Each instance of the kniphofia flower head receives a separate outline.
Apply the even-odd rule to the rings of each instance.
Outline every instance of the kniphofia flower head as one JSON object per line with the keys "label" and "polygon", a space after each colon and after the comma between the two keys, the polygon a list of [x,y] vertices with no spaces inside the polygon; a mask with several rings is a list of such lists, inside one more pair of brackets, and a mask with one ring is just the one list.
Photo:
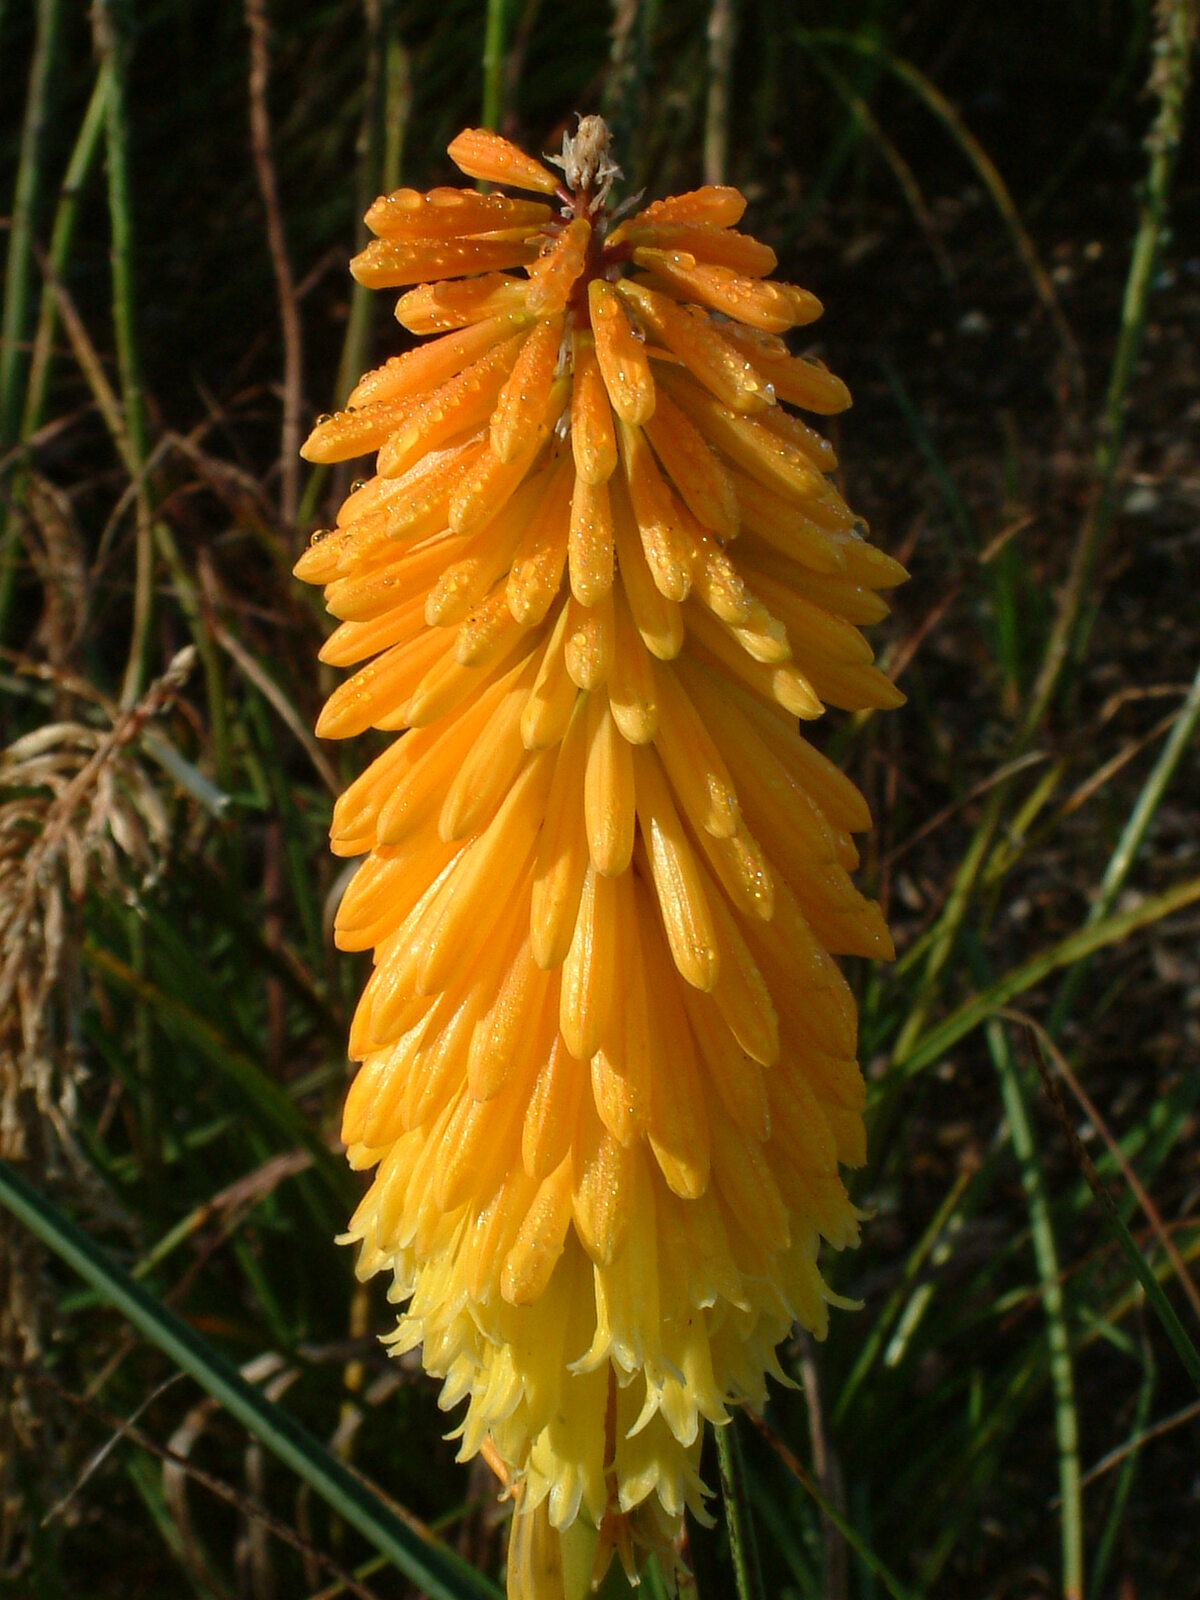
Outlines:
{"label": "kniphofia flower head", "polygon": [[519,193],[400,189],[366,214],[376,238],[351,264],[361,284],[403,290],[395,314],[410,333],[434,336],[362,378],[344,411],[318,422],[304,453],[318,463],[377,452],[376,469],[297,564],[339,620],[322,659],[353,670],[327,703],[317,731],[337,738],[377,728],[397,736],[335,806],[333,850],[364,857],[340,905],[340,947],[375,950],[375,966],[354,1018],[349,1051],[360,1064],[342,1128],[352,1164],[375,1175],[351,1225],[362,1275],[388,1271],[401,1314],[392,1349],[419,1348],[449,1410],[463,1404],[461,1455],[486,1451],[514,1494],[508,1592],[532,1600],[581,1595],[615,1550],[632,1570],[647,1549],[669,1550],[686,1509],[705,1515],[698,1465],[703,1421],[724,1424],[734,1403],[762,1403],[776,1348],[795,1322],[823,1336],[831,1297],[818,1271],[818,1244],[852,1245],[858,1224],[838,1171],[865,1156],[855,1006],[834,954],[890,955],[883,918],[850,881],[868,811],[853,785],[797,733],[797,719],[900,702],[861,634],[903,569],[871,545],[829,476],[837,464],[829,441],[796,413],[833,414],[850,403],[845,386],[819,363],[790,353],[781,336],[821,313],[811,293],[771,279],[775,253],[736,228],[746,204],[736,189],[713,185],[646,205],[622,220],[608,205],[616,170],[602,121],[587,117],[563,147],[561,176],[488,131],[464,131],[448,152],[466,175]]}

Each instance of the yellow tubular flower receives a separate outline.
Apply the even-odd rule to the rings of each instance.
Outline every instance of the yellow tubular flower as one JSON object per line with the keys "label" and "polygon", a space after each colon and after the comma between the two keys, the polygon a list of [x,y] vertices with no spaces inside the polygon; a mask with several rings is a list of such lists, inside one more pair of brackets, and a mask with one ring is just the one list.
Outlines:
{"label": "yellow tubular flower", "polygon": [[850,403],[843,383],[779,337],[821,313],[806,290],[767,280],[775,254],[736,229],[746,203],[734,188],[711,186],[651,204],[613,226],[608,130],[591,116],[563,144],[562,179],[494,134],[471,129],[448,148],[463,173],[537,198],[445,188],[382,197],[366,216],[377,237],[351,264],[360,283],[404,289],[396,314],[409,331],[436,336],[363,377],[344,412],[319,420],[303,451],[315,463],[377,451],[377,469],[296,565],[340,621],[322,658],[353,671],[324,709],[318,732],[340,738],[374,727],[399,735],[338,801],[331,836],[338,855],[364,855],[336,918],[341,948],[374,950],[375,967],[354,1017],[349,1050],[361,1064],[344,1109],[349,1160],[375,1177],[350,1226],[362,1277],[385,1270],[402,1310],[392,1350],[419,1348],[447,1409],[466,1401],[461,1456],[485,1450],[515,1498],[508,1581],[512,1600],[573,1600],[617,1553],[632,1573],[650,1549],[670,1557],[685,1508],[706,1515],[699,1465],[703,1421],[725,1424],[735,1403],[763,1404],[777,1346],[795,1322],[823,1337],[831,1295],[817,1270],[820,1239],[840,1251],[858,1232],[838,1167],[865,1159],[854,1001],[832,955],[892,956],[881,913],[850,881],[868,811],[856,788],[796,732],[795,718],[901,703],[856,626],[878,620],[904,569],[871,545],[829,476],[837,464],[829,442],[779,402],[830,414]]}

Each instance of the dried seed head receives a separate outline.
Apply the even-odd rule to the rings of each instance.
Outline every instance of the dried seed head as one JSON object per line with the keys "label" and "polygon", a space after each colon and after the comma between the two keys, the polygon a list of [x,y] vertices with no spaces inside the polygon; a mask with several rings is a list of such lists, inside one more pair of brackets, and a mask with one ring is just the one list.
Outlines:
{"label": "dried seed head", "polygon": [[622,170],[612,158],[610,132],[603,118],[597,115],[580,116],[575,135],[564,134],[561,156],[547,158],[551,164],[559,166],[563,171],[567,188],[574,193],[585,192],[596,204],[603,204],[614,182],[623,176]]}

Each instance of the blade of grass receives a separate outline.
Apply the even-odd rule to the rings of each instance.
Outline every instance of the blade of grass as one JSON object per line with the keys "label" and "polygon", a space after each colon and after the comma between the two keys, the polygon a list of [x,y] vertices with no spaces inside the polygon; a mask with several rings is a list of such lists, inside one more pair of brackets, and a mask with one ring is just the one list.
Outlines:
{"label": "blade of grass", "polygon": [[1109,1190],[1100,1178],[1090,1157],[1080,1141],[1052,1076],[1043,1057],[1034,1034],[1030,1031],[1027,1036],[1045,1092],[1069,1142],[1074,1155],[1116,1241],[1129,1262],[1151,1306],[1192,1382],[1200,1389],[1200,1352],[1190,1338],[1165,1293],[1157,1274],[1125,1223]]}
{"label": "blade of grass", "polygon": [[1077,393],[1082,389],[1082,370],[1078,347],[1049,277],[998,167],[941,90],[910,61],[893,53],[879,38],[869,31],[852,33],[839,29],[799,29],[795,31],[800,42],[810,48],[828,44],[850,49],[876,59],[911,90],[950,135],[990,195],[1030,279],[1034,291],[1053,323]]}
{"label": "blade of grass", "polygon": [[843,1537],[858,1559],[874,1577],[880,1581],[893,1600],[912,1600],[908,1592],[884,1563],[864,1541],[854,1526],[825,1495],[818,1484],[783,1440],[776,1435],[763,1418],[751,1411],[747,1414],[769,1446],[822,1512]]}
{"label": "blade of grass", "polygon": [[91,16],[98,59],[110,80],[105,102],[106,161],[111,242],[111,300],[114,337],[131,476],[135,483],[137,512],[135,582],[130,646],[121,695],[122,705],[132,705],[140,695],[147,679],[149,640],[154,605],[154,546],[146,473],[147,438],[135,324],[136,285],[134,280],[132,204],[129,169],[129,138],[126,69],[129,47],[126,15],[120,0],[96,0]]}
{"label": "blade of grass", "polygon": [[895,1060],[895,1066],[904,1077],[912,1077],[942,1058],[946,1052],[1019,994],[1030,988],[1057,969],[1068,966],[1103,947],[1120,941],[1141,927],[1148,926],[1200,899],[1200,877],[1194,877],[1144,901],[1129,910],[1083,928],[1018,966],[966,1001]]}
{"label": "blade of grass", "polygon": [[1002,1023],[994,1019],[985,1028],[989,1050],[999,1079],[1001,1099],[1026,1201],[1031,1239],[1044,1310],[1058,1454],[1062,1564],[1063,1600],[1084,1600],[1083,1520],[1079,1449],[1079,1430],[1073,1365],[1061,1275],[1048,1200],[1022,1089]]}
{"label": "blade of grass", "polygon": [[[1104,1591],[1104,1582],[1138,1465],[1155,1386],[1156,1368],[1149,1342],[1143,1339],[1143,1380],[1139,1389],[1130,1437],[1122,1449],[1124,1456],[1106,1519],[1096,1548],[1087,1600],[1099,1600]],[[1096,1469],[1087,1475],[1089,1480]]]}
{"label": "blade of grass", "polygon": [[[38,0],[34,46],[17,166],[4,279],[3,312],[0,318],[0,457],[17,439],[22,406],[22,383],[25,365],[24,342],[26,336],[33,269],[33,223],[44,169],[43,136],[49,116],[50,93],[55,80],[55,67],[62,0]],[[4,634],[15,576],[16,522],[6,515],[0,547],[0,638]]]}
{"label": "blade of grass", "polygon": [[271,1452],[433,1600],[500,1600],[500,1592],[418,1522],[386,1503],[283,1408],[271,1402],[184,1321],[136,1282],[43,1195],[26,1182],[9,1163],[0,1159],[0,1200],[25,1226],[129,1320],[137,1330],[191,1377]]}
{"label": "blade of grass", "polygon": [[504,114],[504,69],[507,28],[507,0],[486,0],[486,16],[482,60],[483,81],[481,119],[483,127],[499,131]]}
{"label": "blade of grass", "polygon": [[29,86],[20,141],[5,271],[3,316],[0,320],[0,450],[6,450],[17,438],[21,407],[26,335],[34,264],[32,244],[34,218],[45,168],[43,140],[50,113],[50,95],[55,82],[55,66],[61,17],[61,0],[38,0],[33,54],[30,67]]}
{"label": "blade of grass", "polygon": [[[1131,811],[1088,912],[1087,924],[1092,925],[1104,918],[1116,902],[1176,768],[1190,744],[1200,718],[1200,672],[1199,668],[1190,689],[1178,713],[1171,731]],[[1057,993],[1047,1021],[1047,1029],[1053,1035],[1057,1034],[1078,993],[1087,971],[1087,962],[1078,962],[1067,972]]]}
{"label": "blade of grass", "polygon": [[[51,234],[47,260],[52,273],[61,279],[68,260],[78,214],[80,197],[98,151],[105,124],[111,76],[108,66],[103,66],[98,74],[64,177]],[[44,408],[58,314],[56,299],[49,285],[44,283],[34,341],[20,435],[27,440],[41,424]]]}
{"label": "blade of grass", "polygon": [[703,152],[704,181],[718,186],[727,182],[729,143],[729,119],[730,85],[734,45],[737,30],[734,0],[711,0],[707,28],[708,50],[708,75]]}
{"label": "blade of grass", "polygon": [[731,1561],[734,1569],[738,1600],[765,1600],[751,1511],[746,1489],[745,1475],[735,1418],[728,1423],[714,1428]]}
{"label": "blade of grass", "polygon": [[1095,487],[1091,508],[1082,525],[1046,652],[1028,706],[1022,733],[1031,736],[1053,698],[1066,664],[1082,656],[1095,608],[1086,605],[1095,566],[1113,524],[1117,504],[1116,481],[1122,446],[1127,394],[1135,370],[1145,328],[1156,260],[1167,226],[1172,177],[1180,143],[1189,88],[1197,18],[1196,0],[1159,0],[1147,88],[1159,105],[1145,142],[1149,162],[1123,301],[1120,324],[1094,459]]}
{"label": "blade of grass", "polygon": [[284,350],[283,397],[280,449],[280,519],[288,530],[295,525],[298,513],[301,432],[300,419],[302,384],[302,339],[299,303],[288,248],[271,145],[272,139],[268,99],[270,64],[269,26],[264,0],[245,0],[244,16],[249,34],[249,113],[252,155],[266,220],[268,245],[275,279]]}
{"label": "blade of grass", "polygon": [[84,964],[120,986],[150,1009],[163,1027],[174,1028],[231,1082],[283,1137],[311,1153],[316,1168],[341,1207],[356,1202],[355,1188],[348,1174],[285,1093],[251,1057],[231,1046],[228,1040],[207,1019],[162,990],[107,951],[89,943],[84,950]]}

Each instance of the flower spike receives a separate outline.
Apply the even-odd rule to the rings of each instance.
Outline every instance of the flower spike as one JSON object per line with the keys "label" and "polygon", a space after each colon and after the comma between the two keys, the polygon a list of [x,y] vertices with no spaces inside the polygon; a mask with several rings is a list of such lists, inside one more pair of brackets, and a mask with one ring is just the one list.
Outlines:
{"label": "flower spike", "polygon": [[488,130],[465,130],[448,150],[466,176],[524,193],[399,189],[368,209],[374,240],[351,264],[360,283],[403,289],[396,317],[424,341],[360,379],[345,411],[316,423],[303,454],[322,463],[376,451],[376,469],[296,567],[340,621],[321,657],[352,672],[323,710],[319,733],[344,738],[375,727],[396,736],[334,808],[333,851],[362,857],[335,924],[342,949],[375,949],[375,966],[353,1020],[349,1053],[360,1062],[342,1129],[352,1166],[375,1174],[350,1226],[362,1276],[388,1271],[401,1312],[392,1350],[419,1349],[448,1409],[466,1402],[460,1455],[486,1454],[515,1504],[507,1574],[510,1600],[582,1600],[615,1554],[633,1576],[651,1551],[673,1573],[684,1508],[706,1517],[699,1463],[703,1425],[764,1399],[777,1348],[796,1321],[823,1338],[830,1303],[817,1254],[854,1244],[859,1220],[838,1171],[866,1157],[854,1003],[834,954],[892,955],[884,920],[849,878],[869,815],[859,791],[797,732],[796,719],[901,702],[861,635],[904,570],[870,543],[831,479],[833,448],[789,406],[820,417],[850,404],[844,384],[779,336],[821,314],[813,295],[770,278],[775,253],[737,228],[746,200],[724,185],[610,209],[619,173],[602,119],[585,116],[547,167]]}

